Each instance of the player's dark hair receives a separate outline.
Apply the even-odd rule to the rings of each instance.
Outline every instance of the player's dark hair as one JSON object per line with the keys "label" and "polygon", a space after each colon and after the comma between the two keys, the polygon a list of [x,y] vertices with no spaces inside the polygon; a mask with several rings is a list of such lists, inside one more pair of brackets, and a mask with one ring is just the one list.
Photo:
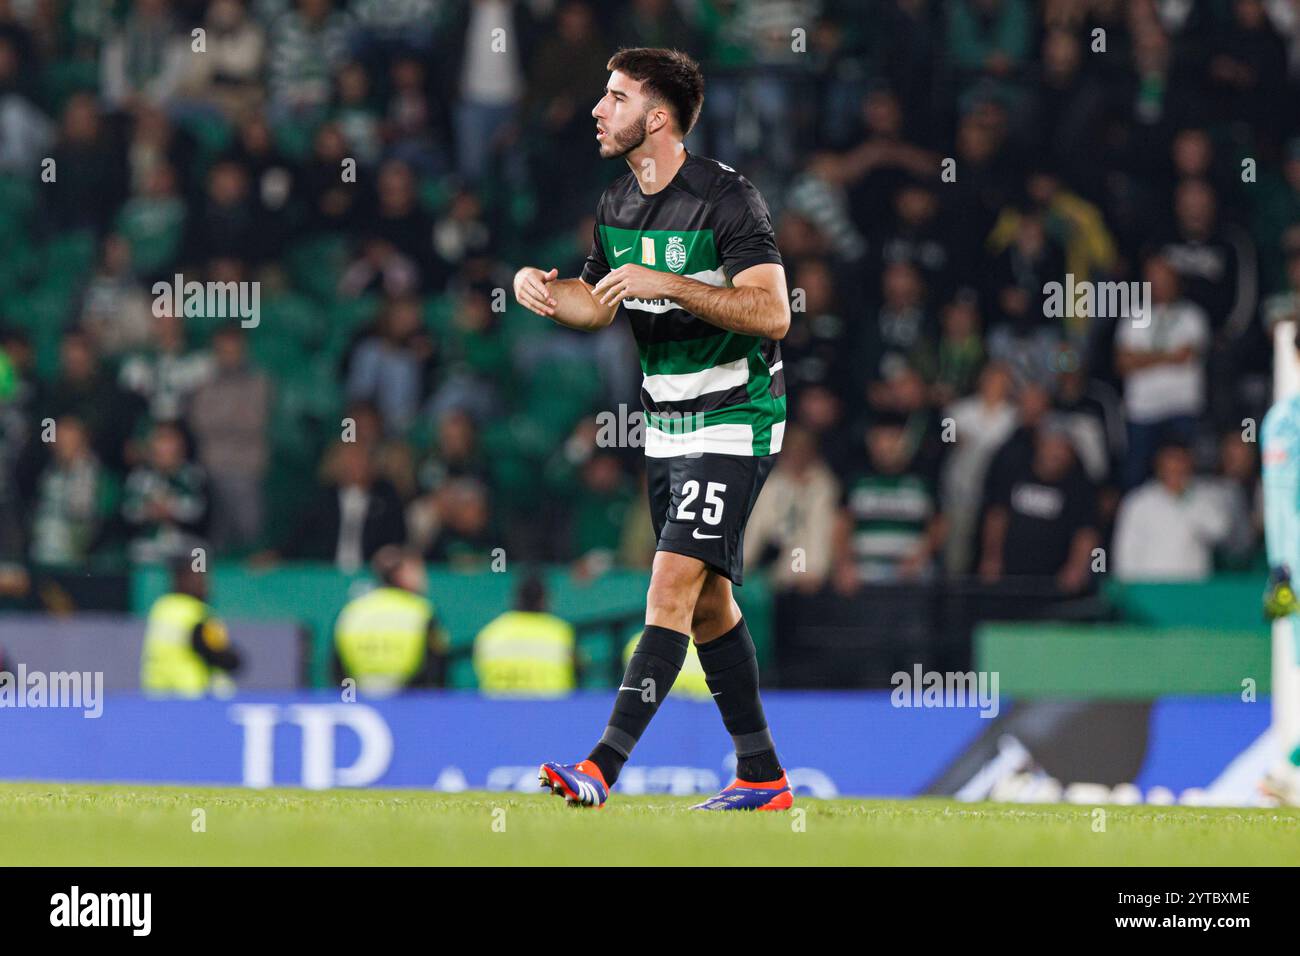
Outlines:
{"label": "player's dark hair", "polygon": [[698,118],[704,98],[704,79],[698,63],[688,55],[677,50],[660,48],[621,48],[607,62],[607,69],[612,72],[616,70],[642,83],[645,93],[653,100],[661,101],[667,105],[683,137],[690,132]]}

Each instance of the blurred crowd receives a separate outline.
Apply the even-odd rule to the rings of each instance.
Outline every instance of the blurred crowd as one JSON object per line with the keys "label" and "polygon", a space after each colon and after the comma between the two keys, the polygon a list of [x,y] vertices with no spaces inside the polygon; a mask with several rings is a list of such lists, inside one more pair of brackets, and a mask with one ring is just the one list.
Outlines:
{"label": "blurred crowd", "polygon": [[[589,336],[548,325],[507,300],[511,273],[525,263],[576,276],[589,247],[596,197],[626,167],[597,159],[590,114],[618,45],[676,46],[697,56],[707,73],[704,111],[686,146],[746,173],[770,204],[795,301],[792,331],[782,344],[790,403],[785,448],[748,527],[747,563],[768,566],[777,587],[807,590],[953,575],[1050,577],[1065,593],[1087,590],[1099,569],[1127,578],[1190,579],[1261,563],[1256,424],[1271,402],[1272,324],[1300,314],[1300,0],[591,0],[0,0],[0,558],[67,568],[156,561],[192,540],[254,563],[307,558],[359,569],[382,545],[407,542],[438,563],[487,568],[496,554],[572,563],[580,573],[648,564],[653,552],[639,447],[609,438],[603,419],[639,407],[635,352],[625,327]],[[256,322],[158,307],[153,285],[183,281],[260,284]],[[1151,295],[1112,315],[1098,305],[1049,309],[1046,285],[1148,282]]]}

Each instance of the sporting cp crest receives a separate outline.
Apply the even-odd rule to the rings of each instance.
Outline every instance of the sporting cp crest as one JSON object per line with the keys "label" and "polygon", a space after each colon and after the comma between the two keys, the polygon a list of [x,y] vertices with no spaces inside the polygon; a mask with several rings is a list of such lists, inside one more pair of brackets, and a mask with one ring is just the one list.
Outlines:
{"label": "sporting cp crest", "polygon": [[683,239],[679,236],[674,236],[668,239],[665,251],[665,261],[670,270],[676,273],[680,273],[686,264],[687,254]]}

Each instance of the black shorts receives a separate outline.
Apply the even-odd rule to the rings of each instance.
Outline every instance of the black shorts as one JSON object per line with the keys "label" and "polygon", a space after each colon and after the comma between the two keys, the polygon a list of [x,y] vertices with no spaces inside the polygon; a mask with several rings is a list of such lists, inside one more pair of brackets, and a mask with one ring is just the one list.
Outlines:
{"label": "black shorts", "polygon": [[740,587],[743,577],[743,537],[748,518],[776,458],[775,454],[760,457],[702,453],[695,456],[646,457],[648,494],[652,520],[659,550],[696,557]]}

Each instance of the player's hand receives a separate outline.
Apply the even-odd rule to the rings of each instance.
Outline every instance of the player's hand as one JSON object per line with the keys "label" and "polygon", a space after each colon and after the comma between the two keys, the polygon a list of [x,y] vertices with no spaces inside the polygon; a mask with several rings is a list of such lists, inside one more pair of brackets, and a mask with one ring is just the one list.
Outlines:
{"label": "player's hand", "polygon": [[1264,616],[1270,621],[1286,617],[1297,612],[1297,598],[1290,580],[1289,569],[1282,567],[1273,570],[1270,576],[1270,585],[1264,596]]}
{"label": "player's hand", "polygon": [[558,278],[558,270],[553,267],[548,273],[534,267],[523,267],[515,274],[513,288],[516,300],[519,304],[540,315],[547,317],[554,316],[557,302],[550,294],[549,284]]}
{"label": "player's hand", "polygon": [[665,298],[663,287],[665,274],[636,264],[626,264],[615,269],[605,275],[593,288],[592,295],[602,305],[608,307],[616,306],[626,298],[651,299]]}

